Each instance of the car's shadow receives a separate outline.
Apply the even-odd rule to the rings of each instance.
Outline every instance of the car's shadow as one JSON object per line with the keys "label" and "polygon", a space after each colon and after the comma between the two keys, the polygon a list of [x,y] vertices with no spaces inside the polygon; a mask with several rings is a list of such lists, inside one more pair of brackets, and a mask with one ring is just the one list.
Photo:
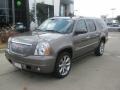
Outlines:
{"label": "car's shadow", "polygon": [[[15,75],[14,73],[15,77],[17,75],[18,79],[20,77],[30,81],[33,82],[48,82],[52,80],[52,81],[61,80],[63,79],[58,79],[52,76],[54,75],[50,74],[44,74],[32,72],[30,72],[22,70],[17,70],[17,74],[15,71]],[[72,64],[72,67],[70,75],[71,75],[72,71],[73,73],[75,69],[76,71],[76,67],[77,68],[81,65],[85,64],[87,61],[92,60],[95,56],[94,57],[93,53],[88,53],[90,54],[86,54],[85,56],[77,58]]]}

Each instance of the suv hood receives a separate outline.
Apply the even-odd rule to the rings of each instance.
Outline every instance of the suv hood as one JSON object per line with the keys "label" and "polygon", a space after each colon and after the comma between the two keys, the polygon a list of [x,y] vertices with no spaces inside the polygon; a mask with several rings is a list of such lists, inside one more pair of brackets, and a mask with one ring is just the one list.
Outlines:
{"label": "suv hood", "polygon": [[60,38],[60,37],[64,35],[57,33],[40,32],[34,32],[36,31],[32,32],[28,32],[17,36],[14,36],[12,40],[16,42],[29,43],[33,44],[33,43],[41,41],[45,41],[49,42],[56,39]]}

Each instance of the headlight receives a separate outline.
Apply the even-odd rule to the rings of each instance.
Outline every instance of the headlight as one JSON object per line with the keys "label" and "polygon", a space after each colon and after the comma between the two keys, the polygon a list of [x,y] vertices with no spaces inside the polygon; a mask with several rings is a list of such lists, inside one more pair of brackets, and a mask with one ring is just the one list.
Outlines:
{"label": "headlight", "polygon": [[50,55],[51,49],[49,43],[43,42],[45,43],[38,43],[36,47],[34,55],[42,55],[40,56],[44,55],[42,56],[46,55],[44,56]]}
{"label": "headlight", "polygon": [[10,37],[9,36],[8,42],[10,42],[12,38]]}
{"label": "headlight", "polygon": [[10,43],[12,40],[11,36],[8,40],[8,50],[10,47]]}

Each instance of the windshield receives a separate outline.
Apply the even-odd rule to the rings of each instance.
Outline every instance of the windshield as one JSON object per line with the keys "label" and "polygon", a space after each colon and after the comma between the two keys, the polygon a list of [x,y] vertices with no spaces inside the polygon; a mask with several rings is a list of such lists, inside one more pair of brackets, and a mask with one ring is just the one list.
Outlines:
{"label": "windshield", "polygon": [[47,20],[42,24],[39,26],[38,30],[42,31],[51,32],[64,33],[66,33],[71,32],[70,27],[72,25],[73,21],[68,19],[49,19]]}

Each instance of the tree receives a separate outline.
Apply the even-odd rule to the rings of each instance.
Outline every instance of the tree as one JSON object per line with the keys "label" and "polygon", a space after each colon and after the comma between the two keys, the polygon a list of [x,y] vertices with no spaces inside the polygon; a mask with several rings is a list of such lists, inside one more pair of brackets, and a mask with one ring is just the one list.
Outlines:
{"label": "tree", "polygon": [[[39,25],[45,20],[49,17],[47,16],[52,17],[54,16],[54,7],[52,5],[48,5],[43,3],[37,3],[36,7],[37,11],[37,15],[38,25]],[[34,18],[35,14],[34,16],[35,12],[35,8],[34,3],[31,11],[30,10],[30,15],[31,21],[35,21],[35,16]],[[49,16],[48,13],[48,8],[49,10]]]}
{"label": "tree", "polygon": [[34,15],[35,11],[35,8],[33,3],[32,8],[30,11],[30,21],[33,21],[34,23],[35,19]]}
{"label": "tree", "polygon": [[[47,5],[43,3],[37,3],[36,7],[37,11],[37,18],[39,26],[44,20],[46,20],[48,17],[48,5]],[[30,15],[31,21],[35,21],[35,17],[34,16],[35,12],[35,8],[34,3],[31,11],[30,10]]]}
{"label": "tree", "polygon": [[42,22],[48,18],[48,5],[46,5],[43,3],[37,3],[37,8],[36,6],[37,10],[37,14],[38,24],[42,23]]}
{"label": "tree", "polygon": [[120,15],[116,17],[116,19],[120,24]]}

